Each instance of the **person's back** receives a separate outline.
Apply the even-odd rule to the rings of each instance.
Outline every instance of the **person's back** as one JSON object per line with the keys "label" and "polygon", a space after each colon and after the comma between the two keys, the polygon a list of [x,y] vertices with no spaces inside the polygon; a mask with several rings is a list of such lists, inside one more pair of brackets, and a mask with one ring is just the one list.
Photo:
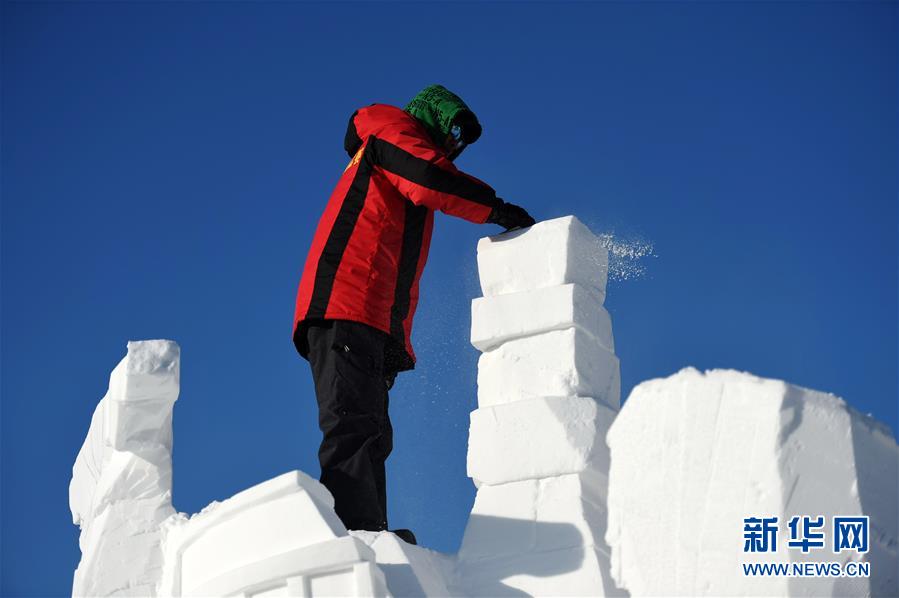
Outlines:
{"label": "person's back", "polygon": [[533,225],[533,219],[521,208],[501,201],[490,186],[458,170],[451,161],[482,133],[476,117],[459,98],[441,86],[429,86],[404,109],[377,103],[356,111],[351,118],[343,144],[351,160],[337,184],[319,222],[307,259],[297,294],[293,338],[298,352],[309,360],[315,382],[323,440],[319,453],[322,483],[334,494],[336,511],[348,529],[382,530],[387,528],[384,463],[392,448],[392,430],[387,410],[388,392],[397,373],[414,367],[415,358],[410,339],[420,280],[427,257],[435,209],[477,223],[492,222],[508,228]]}

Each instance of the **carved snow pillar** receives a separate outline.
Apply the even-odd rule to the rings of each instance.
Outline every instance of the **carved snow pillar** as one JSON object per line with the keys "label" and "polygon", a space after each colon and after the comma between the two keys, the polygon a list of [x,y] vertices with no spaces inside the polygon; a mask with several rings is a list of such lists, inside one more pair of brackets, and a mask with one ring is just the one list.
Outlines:
{"label": "carved snow pillar", "polygon": [[111,373],[108,391],[96,408],[84,443],[77,456],[69,489],[69,500],[74,522],[82,527],[79,541],[82,557],[73,579],[73,596],[140,595],[153,596],[161,576],[162,562],[160,523],[175,513],[171,502],[172,467],[171,460],[172,436],[172,410],[179,393],[180,350],[175,342],[163,340],[128,342],[128,353]]}
{"label": "carved snow pillar", "polygon": [[620,378],[609,316],[603,307],[608,267],[607,252],[598,238],[573,216],[538,223],[528,229],[482,239],[478,246],[478,264],[483,297],[473,301],[471,342],[483,352],[478,365],[478,408],[471,415],[467,472],[479,488],[459,554],[458,585],[472,595],[500,595],[522,591],[534,595],[605,595],[617,593],[609,572],[609,550],[605,543],[607,480],[610,456],[604,437],[619,407]]}

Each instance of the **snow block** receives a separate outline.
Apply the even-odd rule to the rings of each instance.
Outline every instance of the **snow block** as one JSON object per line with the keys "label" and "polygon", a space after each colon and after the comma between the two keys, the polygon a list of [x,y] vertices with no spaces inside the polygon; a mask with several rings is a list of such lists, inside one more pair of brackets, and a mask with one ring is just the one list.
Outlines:
{"label": "snow block", "polygon": [[536,552],[475,561],[459,562],[456,592],[469,596],[503,597],[508,596],[615,596],[620,594],[609,575],[609,557],[593,546],[579,546],[547,552]]}
{"label": "snow block", "polygon": [[73,595],[82,596],[114,595],[154,595],[162,570],[162,556],[159,545],[161,536],[160,524],[174,513],[171,503],[171,425],[172,409],[179,393],[180,350],[175,342],[163,340],[128,342],[126,356],[111,373],[108,391],[96,408],[85,440],[76,458],[69,488],[69,501],[74,523],[82,527],[79,541],[82,557],[73,579]]}
{"label": "snow block", "polygon": [[182,596],[230,596],[260,597],[282,596],[311,597],[353,596],[376,597],[388,596],[382,573],[372,561],[373,555],[370,549],[357,539],[347,536],[330,541],[293,550],[223,572],[216,578]]}
{"label": "snow block", "polygon": [[[635,596],[646,595],[899,595],[897,551],[897,494],[899,487],[899,450],[889,429],[850,408],[839,397],[734,371],[715,370],[703,374],[690,367],[668,378],[644,382],[634,389],[608,434],[611,457],[608,542],[612,550],[612,573],[617,583]],[[741,563],[789,563],[869,561],[871,578],[823,577],[743,576]],[[834,553],[833,520],[835,516],[869,516],[870,551],[864,555],[855,550]],[[806,552],[789,546],[789,522],[793,516],[824,517],[824,547]],[[750,517],[778,517],[775,552],[744,552],[744,519]]]}
{"label": "snow block", "polygon": [[167,596],[296,595],[386,596],[387,592],[383,575],[374,563],[374,553],[360,540],[349,537],[333,510],[333,499],[322,485],[302,472],[293,471],[248,489],[219,504],[214,503],[189,520],[170,521],[164,541],[165,567],[160,593]]}
{"label": "snow block", "polygon": [[542,552],[580,546],[595,546],[607,555],[609,551],[604,539],[606,528],[606,503],[607,473],[589,469],[580,473],[494,485],[481,485],[477,493],[459,553],[459,561],[469,561],[534,552]]}
{"label": "snow block", "polygon": [[408,598],[432,596],[454,596],[447,583],[452,577],[455,566],[455,559],[451,556],[418,546],[408,544],[390,532],[374,532],[353,530],[348,533],[362,541],[374,551],[377,565],[383,571],[389,592],[394,596]]}
{"label": "snow block", "polygon": [[529,228],[480,239],[478,244],[477,257],[482,293],[487,297],[573,283],[578,284],[598,294],[601,304],[604,299],[608,272],[608,252],[599,239],[594,235],[575,217],[568,216],[538,223]]}
{"label": "snow block", "polygon": [[596,291],[572,284],[476,299],[472,303],[471,344],[482,351],[487,351],[507,341],[545,332],[576,327],[595,338],[600,345],[610,353],[614,352],[614,347],[610,317],[602,305],[602,298]]}
{"label": "snow block", "polygon": [[581,472],[589,467],[601,471],[608,471],[608,451],[604,441],[605,434],[615,415],[615,411],[591,398],[579,397],[545,397],[479,409],[471,413],[467,467],[468,474],[478,486],[485,484],[495,485],[521,480],[532,479]]}
{"label": "snow block", "polygon": [[590,396],[617,410],[620,399],[620,375],[618,358],[602,346],[597,339],[578,328],[547,332],[506,342],[496,348],[481,355],[478,364],[478,403],[480,407],[494,406],[529,398],[555,396]]}

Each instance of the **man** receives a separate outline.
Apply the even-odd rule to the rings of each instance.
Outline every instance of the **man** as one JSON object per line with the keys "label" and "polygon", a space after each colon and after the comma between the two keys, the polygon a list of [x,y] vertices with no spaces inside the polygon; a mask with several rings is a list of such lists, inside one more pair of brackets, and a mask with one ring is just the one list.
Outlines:
{"label": "man", "polygon": [[[482,129],[475,115],[459,97],[437,84],[422,90],[404,110],[377,103],[356,111],[351,117],[343,145],[351,158],[320,219],[304,268],[297,295],[293,337],[296,348],[310,362],[319,408],[321,481],[334,496],[336,512],[348,529],[380,531],[387,529],[385,462],[392,449],[392,429],[388,414],[388,393],[398,372],[414,368],[415,357],[410,341],[413,315],[418,301],[419,281],[426,259],[436,210],[477,223],[495,223],[507,229],[530,226],[535,222],[523,208],[502,201],[488,185],[458,170],[451,161],[480,136]],[[395,530],[407,542],[416,542],[410,530]]]}

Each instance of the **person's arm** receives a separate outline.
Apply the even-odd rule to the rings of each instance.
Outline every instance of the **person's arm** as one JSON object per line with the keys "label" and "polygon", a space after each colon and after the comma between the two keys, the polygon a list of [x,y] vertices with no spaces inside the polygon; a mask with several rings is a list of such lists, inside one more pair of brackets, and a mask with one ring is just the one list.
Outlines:
{"label": "person's arm", "polygon": [[442,151],[429,142],[401,132],[391,141],[375,136],[369,138],[371,157],[374,167],[379,168],[400,193],[414,203],[477,223],[486,222],[494,209],[504,204],[489,185],[458,170]]}
{"label": "person's arm", "polygon": [[[365,108],[358,111],[351,117],[344,147],[351,156],[362,146],[364,137],[366,159],[371,160],[371,166],[380,170],[402,195],[414,203],[477,223],[496,223],[508,229],[533,225],[534,221],[524,209],[501,200],[489,185],[461,171],[448,159],[444,150],[437,147],[426,133],[409,116],[409,121],[398,120],[384,127],[371,126],[369,109]],[[375,129],[374,134],[360,136],[357,125],[364,131]],[[364,159],[360,154],[354,159]]]}

